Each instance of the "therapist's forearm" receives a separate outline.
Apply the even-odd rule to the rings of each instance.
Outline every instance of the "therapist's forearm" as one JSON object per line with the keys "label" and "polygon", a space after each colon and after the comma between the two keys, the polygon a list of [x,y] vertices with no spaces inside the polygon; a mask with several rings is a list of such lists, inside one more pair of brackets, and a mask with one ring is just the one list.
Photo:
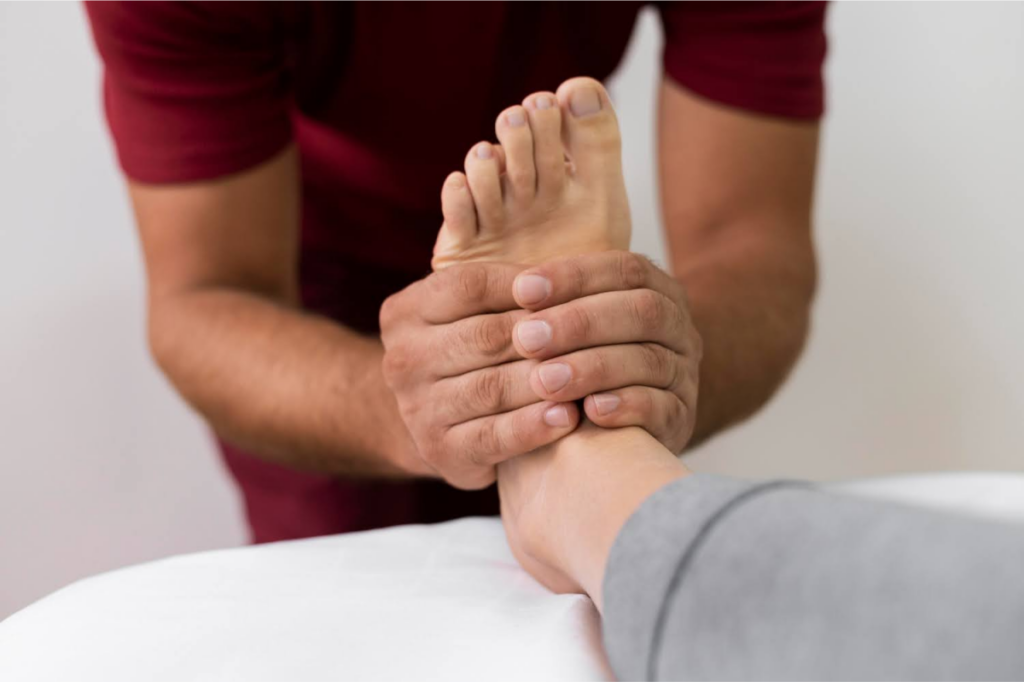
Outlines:
{"label": "therapist's forearm", "polygon": [[658,149],[661,208],[673,273],[685,285],[690,301],[691,317],[704,342],[694,443],[757,411],[779,387],[798,356],[806,337],[816,275],[811,225],[819,131],[817,123],[761,115],[718,104],[685,89],[665,75],[659,90]]}
{"label": "therapist's forearm", "polygon": [[697,254],[675,260],[674,272],[687,289],[693,321],[704,342],[696,425],[691,444],[696,444],[724,428],[753,414],[769,400],[782,383],[800,355],[808,333],[811,307],[816,284],[816,269],[813,251],[805,240],[790,242],[776,237],[739,235],[733,240],[727,234]]}
{"label": "therapist's forearm", "polygon": [[155,358],[186,400],[203,415],[219,435],[261,457],[293,467],[336,474],[404,476],[417,472],[413,447],[399,415],[393,396],[384,384],[379,367],[383,351],[379,340],[362,336],[327,319],[243,290],[211,287],[166,295],[150,302],[150,340]]}

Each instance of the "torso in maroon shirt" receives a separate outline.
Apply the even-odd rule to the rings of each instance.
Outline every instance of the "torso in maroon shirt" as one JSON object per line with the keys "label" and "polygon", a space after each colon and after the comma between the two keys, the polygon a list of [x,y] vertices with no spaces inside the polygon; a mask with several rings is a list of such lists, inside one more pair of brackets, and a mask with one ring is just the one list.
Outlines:
{"label": "torso in maroon shirt", "polygon": [[[583,74],[603,79],[614,71],[627,47],[641,4],[629,3],[88,3],[89,16],[104,64],[107,115],[125,174],[140,182],[167,183],[208,179],[244,170],[264,162],[293,140],[300,151],[303,189],[300,275],[304,305],[361,332],[376,334],[378,309],[385,297],[428,273],[431,249],[440,223],[439,189],[447,173],[460,167],[466,150],[476,141],[493,138],[494,116],[535,90],[554,90],[564,79]],[[822,112],[821,66],[825,49],[822,5],[795,3],[659,4],[665,30],[664,69],[677,83],[710,100],[768,115],[816,119]],[[434,482],[359,482],[297,472],[256,459],[223,442],[220,447],[244,494],[255,540],[268,541],[498,512],[494,490],[468,493]]]}

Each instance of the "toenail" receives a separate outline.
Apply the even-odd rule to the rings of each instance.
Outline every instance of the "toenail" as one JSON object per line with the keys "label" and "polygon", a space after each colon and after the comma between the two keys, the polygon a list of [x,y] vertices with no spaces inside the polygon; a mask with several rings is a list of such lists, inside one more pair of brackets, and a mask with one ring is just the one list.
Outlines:
{"label": "toenail", "polygon": [[522,275],[517,278],[515,282],[515,292],[518,302],[523,305],[533,305],[541,302],[551,294],[552,288],[551,282],[547,278],[537,275]]}
{"label": "toenail", "polygon": [[570,421],[568,413],[564,405],[557,405],[546,410],[543,417],[546,424],[555,427],[565,427],[570,425]]}
{"label": "toenail", "polygon": [[585,117],[596,113],[601,110],[601,104],[600,97],[596,89],[590,86],[582,86],[576,88],[571,94],[569,100],[570,109],[573,115],[577,117]]}
{"label": "toenail", "polygon": [[478,159],[491,159],[493,156],[493,151],[491,145],[487,143],[480,143],[477,147],[475,152]]}
{"label": "toenail", "polygon": [[464,187],[464,183],[461,177],[457,175],[454,175],[449,178],[448,183],[449,186],[454,189],[460,189]]}
{"label": "toenail", "polygon": [[538,375],[541,383],[547,392],[552,393],[558,391],[566,386],[572,377],[572,370],[567,364],[561,363],[554,363],[540,366],[538,370]]}
{"label": "toenail", "polygon": [[548,109],[552,107],[554,103],[551,97],[547,95],[542,95],[537,97],[534,101],[535,107],[540,110]]}
{"label": "toenail", "polygon": [[522,111],[519,109],[513,109],[506,114],[506,122],[513,127],[522,127],[525,123],[525,118]]}
{"label": "toenail", "polygon": [[540,350],[546,346],[551,340],[552,336],[552,331],[550,326],[547,322],[540,320],[533,320],[520,323],[516,328],[517,337],[522,347],[528,352],[535,352]]}

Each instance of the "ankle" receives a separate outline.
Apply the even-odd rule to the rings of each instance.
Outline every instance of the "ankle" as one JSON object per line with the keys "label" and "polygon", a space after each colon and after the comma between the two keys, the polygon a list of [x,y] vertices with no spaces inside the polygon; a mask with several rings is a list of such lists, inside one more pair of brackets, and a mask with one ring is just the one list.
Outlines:
{"label": "ankle", "polygon": [[645,431],[637,427],[605,429],[586,422],[578,430],[550,446],[548,469],[545,473],[544,489],[538,499],[539,518],[545,520],[546,530],[531,540],[531,551],[583,589],[600,605],[600,590],[607,556],[621,527],[646,497],[665,484],[689,473],[676,457]]}

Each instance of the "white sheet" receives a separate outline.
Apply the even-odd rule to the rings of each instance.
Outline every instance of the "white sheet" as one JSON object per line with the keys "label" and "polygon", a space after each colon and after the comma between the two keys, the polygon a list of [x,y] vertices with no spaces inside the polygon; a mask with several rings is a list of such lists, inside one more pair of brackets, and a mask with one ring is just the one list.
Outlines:
{"label": "white sheet", "polygon": [[[417,679],[456,680],[604,680],[612,678],[600,648],[598,616],[588,598],[550,594],[520,570],[509,552],[498,520],[477,518],[430,526],[417,526],[181,556],[85,579],[53,594],[0,623],[0,681],[69,680],[108,682],[237,680],[262,681]],[[835,487],[852,492],[960,509],[996,518],[1024,520],[1024,475],[942,474],[855,482]]]}

